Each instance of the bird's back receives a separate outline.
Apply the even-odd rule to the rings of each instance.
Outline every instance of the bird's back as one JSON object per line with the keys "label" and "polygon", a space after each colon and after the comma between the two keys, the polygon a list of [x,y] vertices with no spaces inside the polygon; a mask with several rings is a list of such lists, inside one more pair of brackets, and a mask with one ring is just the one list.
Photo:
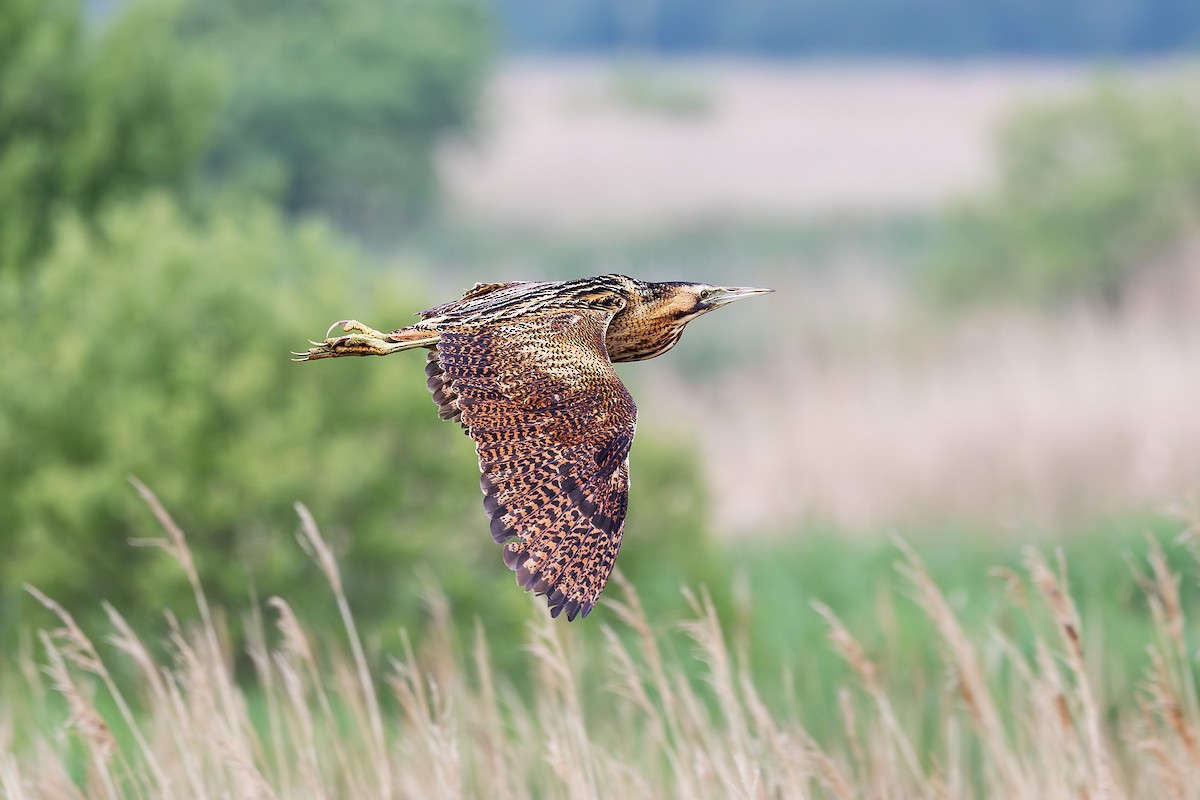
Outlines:
{"label": "bird's back", "polygon": [[630,297],[632,280],[623,276],[608,275],[567,281],[523,281],[475,285],[461,298],[420,312],[421,321],[417,326],[439,330],[490,325],[549,311],[573,308],[616,313],[624,308]]}

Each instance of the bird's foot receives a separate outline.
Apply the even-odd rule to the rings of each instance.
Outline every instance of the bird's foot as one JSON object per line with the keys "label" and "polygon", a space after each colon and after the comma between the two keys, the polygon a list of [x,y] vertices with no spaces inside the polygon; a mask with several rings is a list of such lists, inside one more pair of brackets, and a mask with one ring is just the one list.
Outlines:
{"label": "bird's foot", "polygon": [[[323,342],[309,341],[313,346],[304,352],[293,352],[293,361],[306,361],[345,356],[386,355],[403,348],[400,344],[390,340],[390,335],[376,330],[356,320],[341,320],[330,327]],[[331,337],[330,334],[339,327],[350,335]]]}

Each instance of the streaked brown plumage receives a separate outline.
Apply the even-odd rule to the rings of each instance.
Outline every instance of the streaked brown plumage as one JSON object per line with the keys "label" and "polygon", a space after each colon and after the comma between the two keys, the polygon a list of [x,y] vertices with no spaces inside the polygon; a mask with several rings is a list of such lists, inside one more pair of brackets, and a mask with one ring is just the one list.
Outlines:
{"label": "streaked brown plumage", "polygon": [[772,290],[677,282],[649,283],[615,274],[562,282],[518,282],[476,285],[457,300],[423,311],[417,324],[384,334],[353,320],[334,323],[349,335],[328,338],[298,356],[301,361],[344,356],[383,355],[419,347],[428,348],[427,382],[442,419],[458,420],[477,446],[484,503],[495,542],[504,544],[503,559],[524,589],[546,596],[552,615],[586,616],[594,606],[611,573],[621,541],[628,500],[628,456],[636,428],[637,407],[613,368],[613,362],[645,360],[673,348],[689,321],[723,304]]}

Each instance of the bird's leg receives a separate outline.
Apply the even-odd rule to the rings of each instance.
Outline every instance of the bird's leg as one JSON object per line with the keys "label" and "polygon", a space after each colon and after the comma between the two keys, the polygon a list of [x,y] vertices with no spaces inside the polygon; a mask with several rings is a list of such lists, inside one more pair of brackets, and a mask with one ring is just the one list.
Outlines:
{"label": "bird's leg", "polygon": [[330,341],[330,335],[335,329],[340,327],[342,331],[348,333],[356,331],[375,339],[386,339],[389,335],[372,328],[357,320],[341,320],[331,325],[327,332],[326,337],[326,341]]}
{"label": "bird's leg", "polygon": [[[324,342],[311,342],[314,346],[302,353],[293,353],[296,361],[305,361],[345,356],[387,355],[406,348],[407,344],[402,341],[397,341],[393,336],[376,330],[356,320],[341,320],[330,327]],[[338,327],[350,335],[335,337],[329,335]]]}

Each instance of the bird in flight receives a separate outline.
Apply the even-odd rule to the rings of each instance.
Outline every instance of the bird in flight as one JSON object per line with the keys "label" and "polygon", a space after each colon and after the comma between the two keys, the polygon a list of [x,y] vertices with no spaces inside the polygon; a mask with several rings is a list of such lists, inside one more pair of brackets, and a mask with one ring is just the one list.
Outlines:
{"label": "bird in flight", "polygon": [[[621,541],[628,502],[629,454],[636,427],[637,406],[616,373],[612,363],[651,359],[674,347],[689,322],[723,305],[774,290],[680,282],[647,282],[612,274],[567,281],[476,284],[459,299],[422,311],[418,323],[385,334],[352,319],[331,325],[324,341],[297,355],[299,362],[346,356],[386,355],[414,348],[427,348],[426,380],[442,419],[459,421],[477,447],[484,503],[494,541],[503,545],[503,560],[524,589],[546,597],[552,616],[588,616],[612,572]],[[330,336],[338,327],[346,335]]]}

